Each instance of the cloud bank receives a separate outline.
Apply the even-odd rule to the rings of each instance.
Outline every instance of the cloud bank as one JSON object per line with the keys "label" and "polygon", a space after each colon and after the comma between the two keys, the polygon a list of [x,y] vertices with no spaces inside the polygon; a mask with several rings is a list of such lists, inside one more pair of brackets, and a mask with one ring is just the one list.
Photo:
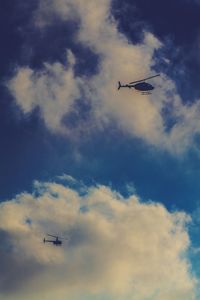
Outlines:
{"label": "cloud bank", "polygon": [[43,118],[47,126],[51,131],[66,134],[71,132],[72,128],[69,129],[64,121],[66,116],[76,109],[76,99],[86,99],[90,102],[91,114],[87,121],[83,122],[80,117],[78,129],[83,129],[87,132],[94,129],[103,128],[113,122],[123,131],[132,136],[139,137],[148,143],[175,153],[186,150],[192,143],[196,135],[199,134],[200,124],[199,118],[200,106],[199,102],[189,105],[183,104],[181,99],[176,90],[175,84],[163,74],[154,81],[156,89],[151,96],[141,95],[135,91],[123,90],[117,91],[117,80],[128,82],[149,76],[154,73],[153,68],[155,63],[154,56],[155,50],[163,46],[159,40],[149,32],[144,33],[144,41],[138,45],[134,45],[122,34],[118,30],[117,24],[111,14],[111,0],[98,1],[94,0],[83,1],[77,0],[40,0],[37,10],[34,14],[34,26],[40,30],[53,24],[58,18],[64,22],[70,20],[79,20],[79,26],[73,41],[88,47],[99,56],[98,72],[91,77],[74,75],[74,67],[76,60],[70,49],[66,49],[68,55],[66,61],[67,67],[57,62],[50,64],[45,62],[43,71],[32,70],[28,67],[18,68],[14,78],[9,81],[8,85],[18,104],[24,113],[31,112],[34,107],[39,107]]}
{"label": "cloud bank", "polygon": [[[127,198],[104,186],[98,186],[87,188],[81,194],[73,189],[57,183],[45,183],[35,182],[33,194],[23,193],[9,201],[0,204],[0,235],[1,239],[0,252],[0,299],[56,299],[83,299],[89,295],[93,297],[105,295],[113,299],[132,299],[143,300],[147,299],[162,300],[194,299],[195,279],[190,272],[190,267],[186,252],[190,242],[186,226],[189,220],[189,216],[181,212],[169,213],[161,204],[153,203],[141,203],[137,196],[133,195]],[[62,247],[56,247],[50,244],[43,244],[42,239],[46,233],[59,234],[69,238]]]}

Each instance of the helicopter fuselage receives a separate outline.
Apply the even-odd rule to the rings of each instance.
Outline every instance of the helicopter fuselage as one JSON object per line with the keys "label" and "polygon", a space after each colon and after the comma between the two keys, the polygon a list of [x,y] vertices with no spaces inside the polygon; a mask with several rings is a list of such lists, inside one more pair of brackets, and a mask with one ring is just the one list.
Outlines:
{"label": "helicopter fuselage", "polygon": [[62,245],[62,241],[57,238],[54,240],[46,240],[44,237],[43,242],[46,243],[51,243],[57,246],[61,246]]}
{"label": "helicopter fuselage", "polygon": [[58,240],[54,240],[56,241],[53,241],[53,244],[57,246],[62,245],[62,241]]}
{"label": "helicopter fuselage", "polygon": [[137,83],[133,86],[136,90],[141,91],[143,92],[144,90],[144,92],[147,91],[153,90],[154,88],[152,85],[146,82],[139,82],[141,83]]}

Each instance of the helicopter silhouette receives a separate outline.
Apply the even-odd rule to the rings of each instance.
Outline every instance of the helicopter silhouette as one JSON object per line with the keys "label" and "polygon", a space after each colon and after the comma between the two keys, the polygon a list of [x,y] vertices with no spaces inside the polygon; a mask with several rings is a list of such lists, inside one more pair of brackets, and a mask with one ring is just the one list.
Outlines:
{"label": "helicopter silhouette", "polygon": [[44,238],[43,241],[44,243],[48,242],[46,243],[51,243],[55,245],[56,246],[61,246],[62,244],[62,240],[67,240],[69,239],[61,238],[61,237],[49,234],[46,235],[56,238],[54,239],[56,240],[48,240]]}
{"label": "helicopter silhouette", "polygon": [[146,78],[141,80],[134,81],[124,85],[123,86],[119,80],[118,83],[118,91],[121,88],[129,88],[129,89],[133,88],[138,91],[140,91],[143,95],[148,94],[150,94],[150,91],[154,89],[154,86],[149,83],[148,83],[145,81],[155,77],[160,76],[160,74],[159,74],[149,77]]}

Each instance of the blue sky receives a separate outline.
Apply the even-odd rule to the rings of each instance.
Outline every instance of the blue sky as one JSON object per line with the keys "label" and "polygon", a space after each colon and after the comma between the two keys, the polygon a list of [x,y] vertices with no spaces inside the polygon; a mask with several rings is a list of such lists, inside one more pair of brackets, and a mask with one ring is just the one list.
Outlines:
{"label": "blue sky", "polygon": [[[144,300],[181,299],[196,299],[194,295],[198,290],[200,268],[198,264],[200,244],[199,235],[200,124],[199,120],[200,106],[199,74],[200,66],[199,50],[200,44],[200,3],[196,1],[185,1],[104,0],[100,3],[95,0],[82,1],[60,0],[31,0],[26,3],[15,3],[11,1],[1,4],[0,33],[2,44],[0,51],[1,82],[0,87],[0,167],[0,211],[5,220],[0,222],[0,235],[11,248],[17,251],[23,248],[25,257],[29,251],[31,255],[24,264],[27,274],[29,289],[22,289],[23,273],[18,280],[14,277],[19,271],[20,259],[16,258],[15,251],[5,255],[5,249],[0,247],[0,254],[8,260],[4,267],[9,269],[9,261],[13,261],[15,268],[14,276],[0,274],[1,300],[12,299],[12,292],[24,297],[31,294],[31,299],[49,293],[40,290],[34,276],[41,276],[45,286],[52,282],[44,272],[52,272],[52,263],[56,268],[55,282],[60,281],[61,273],[68,281],[68,273],[63,267],[59,275],[59,264],[67,259],[68,247],[56,254],[54,248],[41,249],[34,244],[48,231],[70,233],[72,241],[81,240],[74,246],[69,247],[72,262],[74,253],[80,260],[73,277],[76,281],[79,295],[75,295],[70,283],[65,290],[63,283],[56,289],[55,296],[61,300],[69,295],[78,299],[98,299],[105,295],[105,299],[132,299]],[[168,262],[177,274],[173,280],[163,274],[162,287],[156,286],[155,282],[146,280],[149,275],[143,265],[141,274],[133,274],[126,266],[127,260],[115,270],[117,259],[110,250],[111,263],[111,274],[99,272],[101,257],[95,247],[95,242],[106,251],[111,244],[112,226],[102,225],[112,211],[112,222],[125,236],[129,234],[129,226],[123,229],[120,212],[129,220],[129,212],[117,202],[132,203],[132,197],[137,200],[131,209],[133,216],[137,210],[142,212],[134,223],[130,221],[136,239],[127,241],[127,247],[120,245],[121,252],[126,254],[133,269],[138,265],[132,258],[137,253],[143,253],[143,247],[135,249],[131,243],[144,245],[138,236],[146,237],[148,230],[141,231],[140,227],[148,228],[155,232],[157,249],[149,249],[150,253],[157,253],[159,263],[168,257],[161,246],[166,237],[166,247],[172,247],[172,260]],[[143,96],[131,90],[117,90],[117,81],[128,82],[150,76],[160,72],[160,78],[151,81],[156,88],[151,95]],[[62,219],[61,210],[70,209],[64,202],[68,197],[76,200],[81,209],[83,201],[92,215],[83,222],[84,215],[76,215],[73,225],[68,221],[56,222],[54,216]],[[94,253],[94,264],[88,272],[83,257],[78,257],[84,239],[89,243],[83,252],[85,257]],[[35,201],[44,198],[48,200],[40,208],[41,214],[35,215]],[[85,275],[89,282],[92,274],[98,277],[107,278],[108,285],[101,278],[88,285],[83,279]],[[33,244],[24,243],[27,231],[33,237],[35,254],[30,251]],[[154,262],[145,260],[152,268],[153,278],[160,275]],[[98,213],[98,227],[93,232],[91,219]],[[159,225],[150,218],[154,213],[163,225],[163,233],[159,229]],[[53,214],[49,206],[54,207],[51,201],[55,191],[58,195]],[[15,225],[11,217],[15,210],[15,203],[19,203]],[[123,278],[134,283],[134,288],[123,283]],[[23,220],[30,217],[34,225],[24,224]],[[177,290],[172,294],[170,287],[177,284]],[[129,247],[134,250],[130,256],[126,252]],[[179,278],[183,283],[184,289],[179,288]],[[120,288],[108,283],[116,281]],[[99,236],[101,243],[96,241],[95,235]],[[117,271],[122,277],[113,276]],[[83,271],[83,278],[79,273],[81,267]],[[38,290],[38,296],[34,291],[36,286]],[[148,287],[142,291],[141,285]],[[49,259],[53,255],[53,262]]]}

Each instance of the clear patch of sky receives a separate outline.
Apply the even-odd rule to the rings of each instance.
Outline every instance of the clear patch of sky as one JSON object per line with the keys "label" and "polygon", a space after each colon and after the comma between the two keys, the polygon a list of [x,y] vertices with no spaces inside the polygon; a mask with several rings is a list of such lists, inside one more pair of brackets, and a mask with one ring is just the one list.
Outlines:
{"label": "clear patch of sky", "polygon": [[20,2],[13,2],[12,0],[8,0],[1,3],[0,16],[0,37],[1,39],[0,56],[1,82],[2,80],[2,76],[7,76],[13,72],[13,68],[15,67],[17,62],[21,56],[23,45],[24,40],[23,35],[23,29],[29,24],[32,12],[36,7],[37,1]]}
{"label": "clear patch of sky", "polygon": [[196,201],[198,200],[200,191],[198,183],[198,175],[200,170],[198,167],[199,160],[194,153],[188,154],[186,158],[181,159],[174,157],[167,153],[158,151],[138,139],[129,138],[122,133],[118,132],[108,134],[102,133],[92,139],[92,142],[81,146],[81,151],[84,157],[84,161],[80,165],[79,176],[86,179],[89,174],[93,180],[99,183],[108,184],[126,195],[126,187],[127,183],[133,183],[137,193],[143,199],[163,202],[169,209],[183,209],[191,211],[196,207]]}

